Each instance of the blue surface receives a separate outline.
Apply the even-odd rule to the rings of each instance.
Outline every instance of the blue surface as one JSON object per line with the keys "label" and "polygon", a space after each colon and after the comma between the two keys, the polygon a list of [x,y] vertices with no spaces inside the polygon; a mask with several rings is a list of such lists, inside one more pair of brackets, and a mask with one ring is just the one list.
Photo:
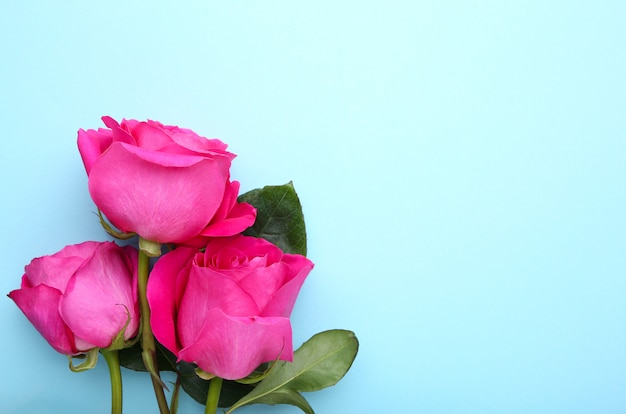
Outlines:
{"label": "blue surface", "polygon": [[[362,345],[352,370],[337,386],[307,396],[317,413],[626,413],[626,116],[626,2],[374,1],[309,1],[119,2],[4,2],[0,8],[0,98],[1,176],[5,196],[0,208],[2,243],[0,291],[7,293],[18,286],[24,267],[33,257],[54,253],[67,244],[107,239],[97,222],[75,141],[77,128],[98,128],[100,115],[157,120],[194,129],[202,135],[222,138],[238,156],[231,172],[245,190],[293,180],[306,212],[310,257],[317,265],[303,289],[292,318],[296,345],[319,331],[332,328],[354,329]],[[65,357],[52,350],[9,299],[0,300],[2,372],[0,390],[2,413],[108,413],[108,377],[103,360],[93,372],[70,373]],[[125,371],[125,413],[157,412],[147,377]],[[298,413],[297,408],[254,406],[240,413]],[[203,413],[202,407],[185,397],[179,413]]]}

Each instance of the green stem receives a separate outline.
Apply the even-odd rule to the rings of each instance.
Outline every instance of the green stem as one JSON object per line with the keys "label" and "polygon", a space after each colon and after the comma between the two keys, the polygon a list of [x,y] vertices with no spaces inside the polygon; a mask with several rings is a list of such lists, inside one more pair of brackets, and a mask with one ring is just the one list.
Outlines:
{"label": "green stem", "polygon": [[214,377],[214,378],[210,380],[209,388],[207,396],[207,400],[205,410],[205,414],[216,414],[217,412],[219,397],[221,390],[223,379],[218,377]]}
{"label": "green stem", "polygon": [[172,394],[170,402],[170,414],[177,414],[178,406],[179,393],[181,384],[180,379],[180,374],[178,374],[177,377]]}
{"label": "green stem", "polygon": [[111,414],[122,414],[122,382],[119,359],[118,351],[114,350],[110,351],[102,349],[100,351],[107,363],[109,370],[111,386]]}
{"label": "green stem", "polygon": [[147,300],[147,285],[149,270],[149,258],[144,252],[140,250],[138,264],[138,289],[142,330],[141,335],[142,357],[145,365],[151,375],[152,382],[159,409],[161,414],[169,414],[169,410],[164,391],[164,385],[160,378],[157,362],[156,345],[150,323],[150,309]]}

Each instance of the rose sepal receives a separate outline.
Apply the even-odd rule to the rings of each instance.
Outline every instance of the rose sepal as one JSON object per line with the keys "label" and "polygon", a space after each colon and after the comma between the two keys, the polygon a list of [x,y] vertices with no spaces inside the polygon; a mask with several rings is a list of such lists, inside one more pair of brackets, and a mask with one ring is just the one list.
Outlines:
{"label": "rose sepal", "polygon": [[200,378],[204,380],[208,381],[216,377],[215,375],[205,371],[198,367],[197,366],[194,370],[194,373]]}
{"label": "rose sepal", "polygon": [[[102,349],[108,351],[117,351],[122,349],[129,348],[139,341],[140,335],[136,335],[132,338],[128,340],[125,340],[124,337],[125,332],[131,321],[130,312],[129,314],[128,309],[126,309],[127,313],[127,320],[124,326],[112,341],[111,345],[108,347]],[[141,325],[142,323],[140,319],[140,324],[138,332],[142,331],[141,330]]]}
{"label": "rose sepal", "polygon": [[267,369],[261,370],[261,367],[267,366],[267,363],[258,368],[246,377],[235,381],[236,382],[247,385],[255,384],[261,381],[267,377],[274,368],[279,360],[278,356]]}
{"label": "rose sepal", "polygon": [[147,256],[152,258],[161,256],[161,243],[145,239],[140,236],[138,244],[139,250]]}
{"label": "rose sepal", "polygon": [[100,223],[103,228],[108,234],[117,239],[126,240],[136,236],[136,233],[132,232],[122,232],[117,230],[110,224],[106,221],[102,212],[98,208],[98,214]]}
{"label": "rose sepal", "polygon": [[[75,356],[67,356],[69,361],[69,369],[73,372],[81,372],[89,370],[94,368],[97,364],[99,348],[92,348],[84,354],[79,355]],[[81,359],[85,359],[85,361],[77,365],[74,365],[74,358]]]}

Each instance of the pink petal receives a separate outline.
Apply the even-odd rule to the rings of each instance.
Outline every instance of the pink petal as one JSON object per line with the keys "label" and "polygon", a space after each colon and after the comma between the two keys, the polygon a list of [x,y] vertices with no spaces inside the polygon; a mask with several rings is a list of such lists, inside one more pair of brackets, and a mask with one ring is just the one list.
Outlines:
{"label": "pink petal", "polygon": [[120,125],[116,120],[109,116],[105,116],[101,117],[101,119],[106,126],[110,129],[113,130],[117,129],[121,129]]}
{"label": "pink petal", "polygon": [[102,119],[103,123],[111,130],[113,138],[113,142],[123,143],[135,146],[137,145],[135,138],[131,134],[129,130],[123,125],[121,125],[116,121],[112,118],[108,116],[104,116]]}
{"label": "pink petal", "polygon": [[192,130],[175,126],[164,125],[156,121],[148,120],[147,123],[157,127],[163,129],[178,146],[186,149],[195,153],[206,155],[215,154],[220,154],[226,156],[232,161],[235,157],[235,155],[227,151],[227,145],[218,139],[208,139],[197,134]]}
{"label": "pink petal", "polygon": [[81,352],[86,352],[90,350],[91,349],[99,347],[89,341],[84,339],[77,336],[74,336],[74,342],[77,349]]}
{"label": "pink petal", "polygon": [[213,222],[217,222],[222,220],[226,218],[228,214],[236,204],[240,185],[239,182],[235,181],[233,182],[227,181],[226,184],[223,198],[220,206],[216,212],[213,218]]}
{"label": "pink petal", "polygon": [[304,256],[292,254],[285,254],[282,259],[283,263],[290,268],[291,279],[284,284],[274,295],[265,308],[261,311],[261,316],[278,316],[289,317],[292,311],[299,292],[306,278],[314,266],[312,262]]}
{"label": "pink petal", "polygon": [[68,282],[75,270],[83,264],[84,260],[78,257],[70,258],[62,258],[50,256],[33,259],[25,268],[25,277],[27,278],[29,287],[34,287],[43,284],[53,287],[61,292],[64,292]]}
{"label": "pink petal", "polygon": [[[209,259],[212,259],[209,261],[205,261],[204,266],[229,271],[230,276],[237,281],[244,277],[247,272],[247,268],[250,263],[248,256],[241,250],[229,244],[227,244]],[[240,276],[236,276],[230,271],[238,271],[242,268],[244,269],[244,273]]]}
{"label": "pink petal", "polygon": [[140,122],[132,128],[132,134],[137,141],[137,145],[142,148],[152,150],[158,150],[165,147],[173,142],[167,133],[157,126],[144,122]]}
{"label": "pink petal", "polygon": [[99,245],[99,242],[86,242],[79,244],[66,246],[60,251],[52,255],[35,258],[25,267],[25,271],[28,282],[28,286],[34,287],[42,283],[55,288],[63,293],[71,276],[81,266],[84,261],[88,259]]}
{"label": "pink petal", "polygon": [[196,341],[198,336],[202,330],[208,313],[213,308],[219,308],[227,314],[237,316],[256,315],[260,311],[253,300],[235,281],[213,269],[193,266],[190,272],[185,292],[179,304],[177,326],[180,342],[183,347]]}
{"label": "pink petal", "polygon": [[257,211],[253,206],[247,203],[237,203],[229,212],[227,217],[221,220],[213,220],[201,233],[202,236],[209,237],[222,237],[235,235],[242,232],[255,223]]}
{"label": "pink petal", "polygon": [[9,293],[9,296],[23,312],[28,319],[46,340],[56,351],[66,355],[75,355],[79,353],[74,345],[73,336],[71,332],[64,323],[59,313],[58,308],[59,302],[61,298],[61,292],[49,286],[41,285],[36,287],[16,290]]}
{"label": "pink petal", "polygon": [[[259,267],[250,272],[246,277],[239,281],[239,285],[255,300],[259,310],[263,310],[274,295],[281,287],[284,283],[286,275],[290,268],[283,263],[279,262],[265,267]],[[290,316],[288,315],[266,315],[269,316]]]}
{"label": "pink petal", "polygon": [[266,257],[266,263],[271,264],[280,261],[283,253],[278,247],[268,241],[261,238],[239,235],[234,235],[236,236],[225,238],[214,238],[206,245],[206,255],[209,256],[217,254],[226,246],[240,250],[242,255],[246,255],[250,259],[257,257]]}
{"label": "pink petal", "polygon": [[109,242],[101,244],[92,257],[80,268],[76,272],[70,280],[66,291],[61,300],[59,309],[63,319],[76,336],[101,348],[110,346],[113,339],[123,328],[130,317],[130,322],[125,332],[125,338],[130,338],[135,335],[139,325],[139,315],[137,305],[137,298],[133,294],[134,290],[133,286],[136,280],[126,252],[113,243]]}
{"label": "pink petal", "polygon": [[177,313],[177,303],[186,285],[186,278],[179,274],[187,268],[193,256],[197,253],[197,249],[179,247],[159,258],[152,270],[148,279],[147,298],[151,310],[150,323],[154,334],[158,341],[175,354],[180,350],[175,327]]}
{"label": "pink petal", "polygon": [[220,309],[213,309],[206,314],[205,325],[197,341],[181,350],[179,354],[179,358],[186,361],[195,363],[203,370],[222,378],[229,380],[244,378],[262,363],[278,359],[292,361],[293,355],[292,334],[289,318],[234,317],[227,316]]}
{"label": "pink petal", "polygon": [[[230,163],[225,157],[215,156],[210,158],[201,156],[193,153],[173,151],[156,151],[135,146],[123,143],[115,143],[122,146],[126,152],[133,154],[138,159],[164,167],[190,167],[203,161],[210,160],[217,163],[217,167],[219,167],[221,172],[220,176],[227,176]],[[223,179],[219,184],[223,184]]]}
{"label": "pink petal", "polygon": [[88,259],[100,245],[100,242],[91,241],[87,241],[79,244],[68,245],[58,252],[53,255],[53,257],[66,258],[80,258],[84,260]]}
{"label": "pink petal", "polygon": [[[89,177],[89,189],[94,202],[112,223],[121,230],[136,232],[145,239],[165,243],[179,243],[196,236],[210,221],[221,202],[228,173],[228,165],[211,159],[196,159],[199,157],[171,156],[181,162],[168,162],[187,166],[183,168],[169,167],[148,161],[146,156],[138,156],[137,148],[114,143],[104,155],[100,157],[93,167]],[[161,154],[152,158],[156,161],[172,154]]]}
{"label": "pink petal", "polygon": [[135,140],[127,131],[123,130],[117,122],[111,117],[106,116],[102,118],[103,123],[110,129],[86,130],[80,129],[78,132],[78,146],[87,174],[90,174],[91,169],[97,160],[110,146],[114,142],[120,142],[135,145]]}
{"label": "pink petal", "polygon": [[[131,282],[132,290],[131,294],[135,301],[137,314],[139,317],[138,292],[138,253],[137,249],[131,246],[122,246],[121,248],[125,254],[124,258],[127,266],[132,275],[132,280]],[[128,329],[126,333],[130,334],[130,329]],[[130,337],[125,338],[130,340]]]}
{"label": "pink petal", "polygon": [[80,129],[78,132],[78,138],[77,142],[80,154],[84,164],[87,174],[89,174],[93,165],[100,156],[111,144],[113,140],[112,132],[110,130],[100,129],[96,131],[94,130],[86,130]]}

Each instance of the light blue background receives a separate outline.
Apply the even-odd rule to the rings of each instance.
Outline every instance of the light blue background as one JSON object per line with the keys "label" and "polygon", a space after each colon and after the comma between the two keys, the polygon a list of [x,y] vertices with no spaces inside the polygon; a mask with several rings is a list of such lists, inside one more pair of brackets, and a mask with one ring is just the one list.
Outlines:
{"label": "light blue background", "polygon": [[[128,2],[115,1],[3,2],[0,8],[0,137],[0,165],[4,198],[0,212],[2,241],[0,292],[18,288],[24,267],[33,257],[54,253],[67,244],[107,239],[97,222],[75,141],[77,128],[99,128],[101,115],[155,120],[191,128],[202,135],[222,138],[238,156],[231,172],[245,190],[293,180],[305,209],[311,258],[316,264],[292,315],[296,346],[323,329],[344,328],[356,331],[362,346],[353,368],[337,386],[307,396],[317,413],[626,413],[626,167],[626,2],[617,1],[234,1]],[[8,298],[0,300],[1,342],[0,412],[5,413],[108,413],[108,377],[103,360],[94,371],[78,374],[69,372],[65,357],[53,351]],[[125,413],[157,412],[150,385],[145,375],[124,371]],[[298,413],[297,408],[253,406],[240,413]],[[180,413],[203,413],[203,408],[187,397],[181,403]]]}

